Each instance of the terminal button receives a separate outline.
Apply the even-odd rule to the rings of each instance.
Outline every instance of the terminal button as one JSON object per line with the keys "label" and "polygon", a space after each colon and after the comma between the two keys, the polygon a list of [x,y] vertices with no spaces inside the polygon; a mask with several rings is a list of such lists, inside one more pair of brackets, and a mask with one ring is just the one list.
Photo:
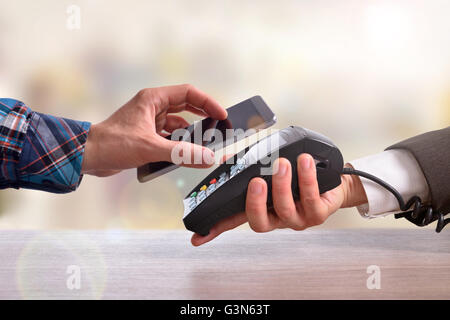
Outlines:
{"label": "terminal button", "polygon": [[203,189],[201,192],[200,191],[197,197],[197,204],[198,204],[203,201],[206,197],[206,193]]}
{"label": "terminal button", "polygon": [[216,186],[215,184],[212,184],[207,188],[206,193],[207,197],[209,195],[215,190]]}
{"label": "terminal button", "polygon": [[217,181],[216,188],[217,188],[219,187],[225,183],[226,179],[225,177],[221,177],[218,182]]}

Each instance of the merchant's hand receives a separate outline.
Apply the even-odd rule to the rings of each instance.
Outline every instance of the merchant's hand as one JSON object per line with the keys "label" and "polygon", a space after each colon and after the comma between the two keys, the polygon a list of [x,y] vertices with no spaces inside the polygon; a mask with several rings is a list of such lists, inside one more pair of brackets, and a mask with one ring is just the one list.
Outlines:
{"label": "merchant's hand", "polygon": [[367,198],[359,177],[343,175],[341,185],[334,189],[319,195],[319,191],[314,160],[309,154],[302,154],[297,158],[298,170],[298,177],[300,193],[300,201],[295,202],[292,195],[291,187],[292,171],[290,163],[287,159],[283,158],[278,159],[278,170],[272,179],[272,193],[274,210],[267,210],[267,183],[261,178],[255,178],[251,180],[248,187],[246,203],[246,212],[232,216],[220,222],[212,228],[207,236],[202,236],[194,234],[191,241],[193,245],[198,246],[210,241],[222,233],[235,228],[243,223],[248,222],[251,228],[256,232],[268,232],[280,228],[290,228],[296,230],[303,230],[309,227],[321,224],[333,213],[340,208],[356,206],[367,202]]}

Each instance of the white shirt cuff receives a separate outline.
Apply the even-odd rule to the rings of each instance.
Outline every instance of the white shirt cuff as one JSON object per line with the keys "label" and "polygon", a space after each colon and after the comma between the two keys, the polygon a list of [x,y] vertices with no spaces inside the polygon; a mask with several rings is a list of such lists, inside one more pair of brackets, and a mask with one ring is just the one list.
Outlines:
{"label": "white shirt cuff", "polygon": [[[396,149],[394,150],[388,150],[378,154],[373,155],[349,162],[355,169],[369,173],[383,180],[395,188],[402,196],[406,203],[414,195],[419,196],[426,203],[429,199],[429,190],[428,185],[421,169],[417,162],[410,152],[406,150]],[[363,217],[372,218],[391,214],[400,210],[398,202],[394,195],[381,186],[365,178],[360,177],[364,189],[369,203],[357,207],[358,211]]]}

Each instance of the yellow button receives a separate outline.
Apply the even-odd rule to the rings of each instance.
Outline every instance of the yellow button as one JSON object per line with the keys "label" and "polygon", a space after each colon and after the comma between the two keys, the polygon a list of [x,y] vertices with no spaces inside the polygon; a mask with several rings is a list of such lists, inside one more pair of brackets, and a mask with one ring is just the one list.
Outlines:
{"label": "yellow button", "polygon": [[206,190],[208,188],[206,187],[208,186],[204,185],[199,189],[202,191]]}

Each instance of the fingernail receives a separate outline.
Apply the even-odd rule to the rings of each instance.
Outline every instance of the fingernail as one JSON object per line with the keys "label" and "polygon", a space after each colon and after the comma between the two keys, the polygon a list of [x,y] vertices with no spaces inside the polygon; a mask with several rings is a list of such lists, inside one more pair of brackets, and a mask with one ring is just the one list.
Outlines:
{"label": "fingernail", "polygon": [[282,177],[286,174],[287,170],[287,166],[284,162],[278,161],[278,169],[277,176]]}
{"label": "fingernail", "polygon": [[308,170],[310,167],[311,163],[311,159],[308,157],[303,157],[300,162],[301,168],[305,170]]}
{"label": "fingernail", "polygon": [[250,186],[250,192],[256,195],[261,193],[262,191],[262,187],[260,183],[251,183]]}
{"label": "fingernail", "polygon": [[215,158],[215,153],[213,151],[209,150],[205,150],[203,159],[204,161],[204,163],[209,164],[209,165],[214,164]]}

